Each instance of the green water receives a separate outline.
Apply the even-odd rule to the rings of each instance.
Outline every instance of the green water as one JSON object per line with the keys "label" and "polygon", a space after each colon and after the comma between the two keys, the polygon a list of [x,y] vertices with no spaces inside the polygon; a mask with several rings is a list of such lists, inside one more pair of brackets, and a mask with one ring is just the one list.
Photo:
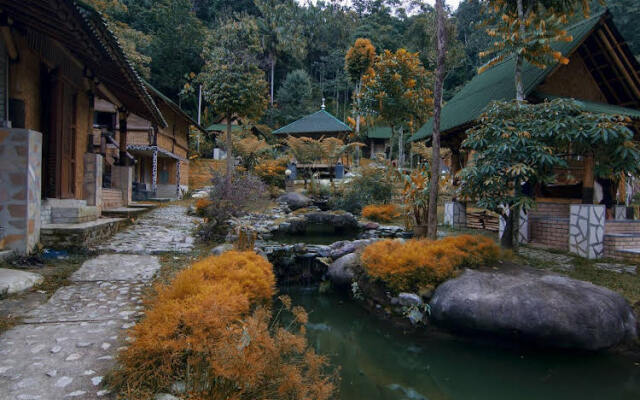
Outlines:
{"label": "green water", "polygon": [[310,342],[318,352],[328,356],[334,366],[341,366],[340,400],[482,400],[571,399],[640,400],[640,367],[632,359],[608,353],[600,354],[548,353],[532,350],[519,350],[472,342],[442,335],[433,335],[429,338],[403,335],[399,330],[368,314],[351,300],[335,295],[319,295],[316,290],[292,289],[286,291],[296,304],[304,306],[309,312],[308,334]]}

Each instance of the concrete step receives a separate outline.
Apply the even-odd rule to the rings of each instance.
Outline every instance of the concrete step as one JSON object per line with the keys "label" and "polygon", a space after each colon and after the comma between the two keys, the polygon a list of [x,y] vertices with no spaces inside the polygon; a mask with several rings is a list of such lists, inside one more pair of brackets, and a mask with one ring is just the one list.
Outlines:
{"label": "concrete step", "polygon": [[102,217],[119,218],[136,218],[149,210],[141,207],[121,207],[117,208],[102,210]]}

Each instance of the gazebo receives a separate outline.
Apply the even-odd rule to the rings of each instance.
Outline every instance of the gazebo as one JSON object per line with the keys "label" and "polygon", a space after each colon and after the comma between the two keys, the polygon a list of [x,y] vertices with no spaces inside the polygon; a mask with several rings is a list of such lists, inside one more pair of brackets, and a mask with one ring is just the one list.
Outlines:
{"label": "gazebo", "polygon": [[344,140],[348,134],[352,132],[351,128],[343,122],[325,110],[324,101],[321,110],[301,118],[274,131],[273,134],[280,136],[310,137],[316,139],[323,137],[336,137]]}

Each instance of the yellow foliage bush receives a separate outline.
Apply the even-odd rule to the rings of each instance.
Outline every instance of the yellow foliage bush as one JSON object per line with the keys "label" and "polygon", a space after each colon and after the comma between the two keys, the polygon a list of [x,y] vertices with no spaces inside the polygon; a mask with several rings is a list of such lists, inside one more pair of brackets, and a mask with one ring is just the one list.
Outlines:
{"label": "yellow foliage bush", "polygon": [[362,213],[363,217],[374,221],[381,222],[389,222],[396,218],[400,216],[400,212],[397,206],[393,204],[385,204],[383,205],[369,205],[363,208]]}
{"label": "yellow foliage bush", "polygon": [[180,272],[169,285],[156,285],[156,295],[148,302],[149,308],[143,320],[129,332],[133,340],[129,347],[119,355],[120,366],[110,377],[110,384],[128,399],[150,399],[157,392],[169,392],[172,384],[177,381],[186,382],[188,399],[301,399],[329,399],[334,391],[333,375],[326,375],[327,360],[309,348],[304,335],[304,325],[307,321],[307,315],[301,307],[291,307],[291,299],[281,298],[283,306],[294,314],[294,320],[286,329],[272,319],[271,304],[275,289],[275,279],[271,264],[254,252],[229,251],[221,255],[207,258]]}
{"label": "yellow foliage bush", "polygon": [[285,183],[286,160],[282,159],[275,160],[273,159],[266,159],[259,162],[254,168],[254,172],[262,181],[271,186],[284,187]]}
{"label": "yellow foliage bush", "polygon": [[463,267],[475,267],[496,260],[499,255],[499,247],[490,239],[483,236],[461,235],[446,238],[436,241],[424,240],[409,240],[405,242],[394,240],[385,240],[376,242],[368,246],[364,251],[361,258],[365,270],[369,276],[384,282],[393,290],[397,292],[408,291],[418,291],[424,288],[432,288],[454,275],[457,270]]}

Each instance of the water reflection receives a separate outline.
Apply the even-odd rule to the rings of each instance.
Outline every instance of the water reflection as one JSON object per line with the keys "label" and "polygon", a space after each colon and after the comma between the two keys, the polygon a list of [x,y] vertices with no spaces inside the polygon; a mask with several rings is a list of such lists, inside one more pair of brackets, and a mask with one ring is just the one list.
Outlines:
{"label": "water reflection", "polygon": [[577,399],[640,399],[640,368],[631,359],[611,354],[546,353],[532,350],[513,350],[446,337],[421,338],[404,335],[384,322],[370,316],[355,303],[335,295],[320,295],[310,290],[290,289],[288,293],[296,304],[302,305],[310,312],[308,330],[309,339],[317,351],[330,357],[334,365],[340,365],[341,385],[340,398],[344,400],[402,400],[407,399],[452,400]]}

